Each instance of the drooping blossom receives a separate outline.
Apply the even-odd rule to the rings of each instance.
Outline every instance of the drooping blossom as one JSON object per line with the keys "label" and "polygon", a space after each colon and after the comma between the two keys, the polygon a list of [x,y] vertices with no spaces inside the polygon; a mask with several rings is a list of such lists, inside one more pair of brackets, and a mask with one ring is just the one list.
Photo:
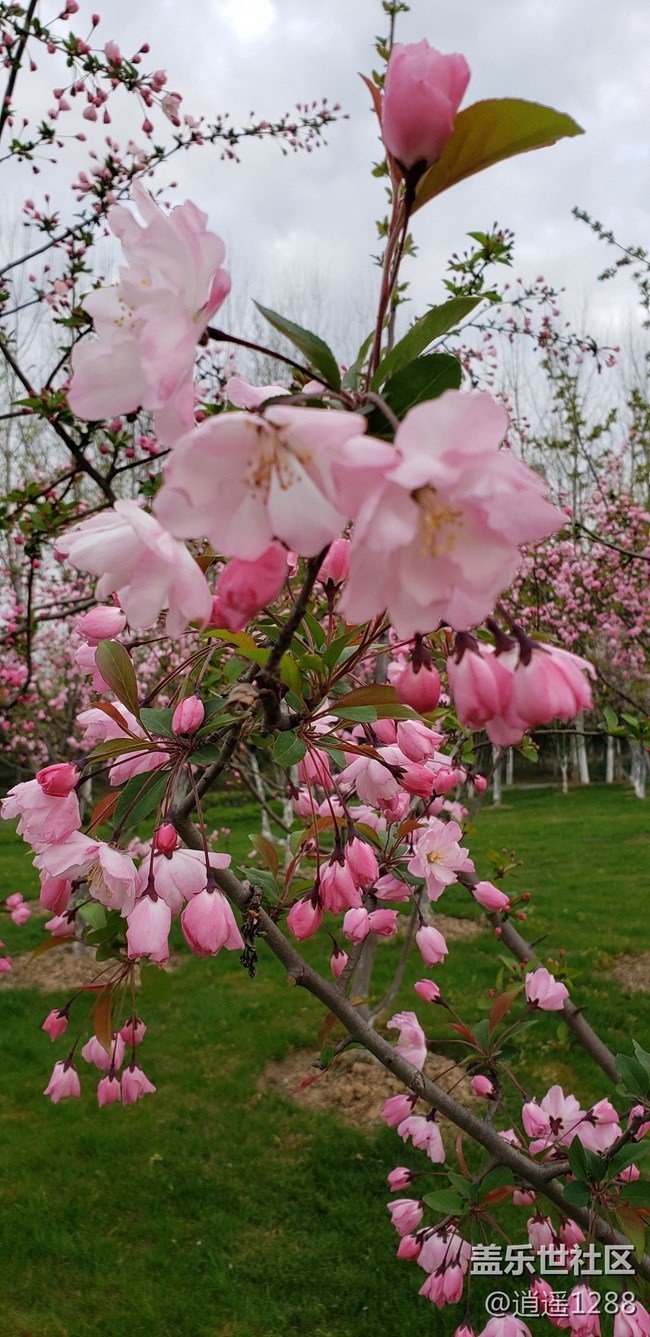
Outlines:
{"label": "drooping blossom", "polygon": [[322,908],[318,899],[314,900],[310,894],[294,903],[287,916],[287,924],[294,937],[299,941],[305,940],[318,930],[322,921]]}
{"label": "drooping blossom", "polygon": [[432,925],[421,925],[416,934],[416,943],[426,966],[431,966],[443,963],[448,950],[444,935]]}
{"label": "drooping blossom", "polygon": [[17,831],[33,848],[39,850],[55,842],[64,841],[81,826],[81,817],[77,797],[74,790],[63,797],[52,796],[35,780],[18,783],[10,790],[0,806],[0,812],[4,820],[18,820]]}
{"label": "drooping blossom", "polygon": [[244,944],[232,910],[226,896],[214,886],[208,885],[188,902],[181,916],[181,926],[186,942],[195,955],[202,956],[216,955],[223,947],[229,950],[243,950]]}
{"label": "drooping blossom", "polygon": [[126,264],[120,270],[118,284],[88,293],[83,304],[92,318],[97,338],[77,342],[72,355],[73,376],[68,398],[72,411],[83,419],[97,420],[130,413],[142,408],[153,412],[157,437],[167,446],[192,426],[194,415],[193,373],[197,343],[230,290],[230,278],[221,266],[226,252],[222,240],[206,229],[207,217],[190,200],[164,214],[139,182],[135,182],[130,195],[145,223],[142,228],[131,211],[118,204],[108,214],[109,228],[121,242]]}
{"label": "drooping blossom", "polygon": [[613,1332],[615,1337],[650,1337],[650,1314],[643,1304],[637,1299],[633,1304],[621,1305],[615,1314]]}
{"label": "drooping blossom", "polygon": [[567,988],[560,982],[544,967],[541,967],[526,975],[524,983],[526,998],[530,1004],[546,1011],[562,1010],[565,1002],[569,996]]}
{"label": "drooping blossom", "polygon": [[419,1225],[424,1213],[424,1204],[418,1200],[410,1199],[397,1199],[386,1205],[391,1215],[391,1222],[400,1235],[410,1234]]}
{"label": "drooping blossom", "polygon": [[445,1153],[439,1128],[435,1120],[429,1117],[414,1115],[410,1115],[397,1126],[397,1133],[405,1143],[410,1137],[414,1146],[425,1151],[433,1163],[442,1163],[445,1159]]}
{"label": "drooping blossom", "polygon": [[52,877],[71,879],[83,878],[87,881],[88,891],[91,897],[110,909],[114,909],[126,916],[134,906],[137,877],[137,872],[134,862],[128,854],[103,841],[94,840],[80,832],[76,832],[63,843],[51,845],[38,855],[35,862]]}
{"label": "drooping blossom", "polygon": [[363,438],[365,419],[346,411],[270,406],[263,415],[237,412],[208,417],[200,426],[177,441],[165,468],[165,481],[153,507],[162,524],[178,538],[207,537],[222,554],[251,562],[260,558],[275,538],[303,557],[314,556],[339,535],[349,519],[355,515],[369,487],[379,479],[392,458],[392,448],[372,438]]}
{"label": "drooping blossom", "polygon": [[498,449],[509,425],[505,411],[488,394],[450,390],[435,400],[412,408],[401,423],[395,438],[397,461],[377,488],[369,488],[353,530],[350,578],[341,602],[341,612],[351,622],[365,622],[385,608],[399,636],[409,636],[434,629],[443,621],[460,631],[484,620],[515,575],[520,562],[519,545],[539,541],[565,522],[565,514],[546,501],[544,481],[508,450]]}
{"label": "drooping blossom", "polygon": [[386,74],[381,114],[382,136],[387,149],[405,170],[417,165],[423,168],[437,161],[453,130],[455,117],[470,78],[470,68],[461,54],[442,55],[424,39],[417,44],[393,44]]}
{"label": "drooping blossom", "polygon": [[124,1060],[125,1052],[125,1043],[120,1033],[113,1034],[109,1052],[95,1035],[91,1036],[81,1050],[81,1055],[88,1063],[93,1065],[102,1071],[107,1072],[112,1068],[116,1070],[120,1068]]}
{"label": "drooping blossom", "polygon": [[584,1283],[580,1283],[570,1292],[567,1303],[567,1314],[570,1321],[571,1331],[577,1337],[601,1337],[601,1330],[599,1316],[600,1296]]}
{"label": "drooping blossom", "polygon": [[172,913],[167,903],[153,891],[140,897],[127,917],[127,950],[129,958],[135,959],[147,955],[154,963],[161,964],[169,957],[168,939],[171,927]]}
{"label": "drooping blossom", "polygon": [[80,1097],[80,1084],[79,1077],[71,1061],[67,1060],[55,1063],[49,1083],[45,1090],[44,1094],[50,1097],[54,1104],[65,1098]]}
{"label": "drooping blossom", "polygon": [[53,1009],[48,1014],[41,1028],[50,1036],[52,1042],[65,1032],[68,1026],[68,1016],[65,1009],[61,1010]]}
{"label": "drooping blossom", "polygon": [[492,1098],[495,1094],[495,1089],[492,1081],[484,1075],[478,1074],[471,1078],[470,1086],[476,1095],[482,1098]]}
{"label": "drooping blossom", "polygon": [[386,1123],[390,1127],[396,1127],[405,1119],[411,1115],[416,1098],[413,1094],[401,1093],[386,1099],[382,1109],[382,1116]]}
{"label": "drooping blossom", "polygon": [[114,1071],[109,1071],[99,1082],[97,1088],[97,1100],[100,1107],[109,1104],[121,1101],[121,1085],[120,1080],[116,1075]]}
{"label": "drooping blossom", "polygon": [[133,1060],[122,1073],[121,1086],[121,1096],[123,1105],[132,1105],[147,1094],[155,1093],[156,1089],[155,1085],[148,1079],[140,1066]]}
{"label": "drooping blossom", "polygon": [[402,1011],[391,1018],[386,1024],[388,1029],[398,1029],[400,1033],[395,1048],[400,1055],[415,1067],[422,1069],[427,1055],[427,1044],[425,1035],[414,1012],[409,1011]]}
{"label": "drooping blossom", "polygon": [[191,621],[205,623],[209,617],[212,599],[205,576],[183,543],[169,533],[134,501],[126,499],[116,501],[113,507],[74,526],[65,534],[57,537],[57,552],[67,557],[75,568],[100,577],[96,589],[96,596],[103,599],[115,592],[131,626],[139,630],[154,627],[163,609],[167,609],[166,628],[169,635],[178,637]]}

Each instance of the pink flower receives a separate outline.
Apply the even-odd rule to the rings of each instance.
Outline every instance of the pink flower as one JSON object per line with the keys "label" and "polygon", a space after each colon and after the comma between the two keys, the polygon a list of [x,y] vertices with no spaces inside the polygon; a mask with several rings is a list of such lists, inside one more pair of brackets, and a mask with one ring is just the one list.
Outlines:
{"label": "pink flower", "polygon": [[568,1299],[567,1310],[570,1321],[572,1334],[576,1334],[580,1337],[600,1337],[601,1331],[598,1313],[600,1305],[600,1298],[596,1292],[591,1290],[585,1283],[576,1286],[571,1292]]}
{"label": "pink flower", "polygon": [[340,779],[343,783],[354,785],[361,801],[371,807],[379,807],[383,809],[400,795],[400,783],[393,772],[399,761],[404,759],[398,749],[389,744],[389,747],[377,749],[378,757],[358,756],[342,771]]}
{"label": "pink flower", "polygon": [[314,901],[311,895],[294,903],[287,916],[287,924],[294,937],[299,941],[305,940],[318,930],[322,921],[322,911],[319,901]]}
{"label": "pink flower", "polygon": [[127,915],[133,907],[138,873],[129,855],[104,842],[91,839],[80,832],[76,832],[64,843],[53,845],[37,856],[37,864],[56,879],[62,877],[74,879],[83,877],[87,882],[89,895],[108,908],[120,911],[123,915]]}
{"label": "pink flower", "polygon": [[206,623],[211,610],[211,595],[203,572],[183,544],[173,537],[150,515],[131,500],[118,500],[112,508],[81,522],[57,539],[57,551],[67,557],[77,569],[99,576],[96,592],[100,599],[116,592],[131,626],[138,629],[147,629],[155,625],[163,608],[167,608],[166,630],[170,636],[180,635],[191,621]]}
{"label": "pink flower", "polygon": [[371,846],[362,839],[356,837],[348,841],[345,850],[345,860],[357,887],[365,887],[374,883],[379,876],[379,869],[376,856]]}
{"label": "pink flower", "polygon": [[423,979],[416,982],[413,987],[417,994],[425,1001],[432,1003],[436,1003],[440,1001],[442,996],[439,986],[432,981],[427,979]]}
{"label": "pink flower", "polygon": [[154,834],[154,841],[156,850],[166,856],[170,856],[178,846],[179,837],[171,819],[165,819],[161,826],[157,828]]}
{"label": "pink flower", "polygon": [[82,825],[77,796],[73,791],[65,797],[51,797],[36,780],[18,783],[9,791],[0,808],[3,819],[8,820],[18,819],[17,833],[37,850],[56,842],[64,841]]}
{"label": "pink flower", "polygon": [[97,1099],[100,1107],[112,1103],[121,1102],[121,1087],[119,1078],[112,1072],[110,1072],[100,1080],[97,1089]]}
{"label": "pink flower", "polygon": [[463,838],[461,829],[455,821],[443,822],[436,818],[432,818],[424,829],[418,833],[413,854],[407,865],[409,872],[425,879],[429,898],[434,902],[438,900],[447,886],[457,881],[457,873],[466,866],[468,855],[467,848],[457,843]]}
{"label": "pink flower", "polygon": [[112,639],[123,631],[126,625],[126,616],[120,608],[114,605],[99,605],[80,616],[76,624],[76,630],[91,646],[95,646],[105,639]]}
{"label": "pink flower", "polygon": [[224,947],[230,950],[243,950],[244,945],[233,912],[225,895],[214,887],[209,885],[188,902],[181,916],[181,923],[183,934],[188,945],[197,957],[215,955]]}
{"label": "pink flower", "polygon": [[397,1252],[397,1258],[412,1261],[417,1259],[421,1250],[421,1240],[416,1236],[406,1235],[401,1238],[399,1244]]}
{"label": "pink flower", "polygon": [[421,720],[404,720],[397,723],[397,740],[399,748],[407,758],[413,762],[420,763],[429,759],[442,741],[442,735],[430,729]]}
{"label": "pink flower", "polygon": [[88,1063],[92,1064],[101,1070],[107,1072],[112,1068],[119,1069],[123,1063],[125,1052],[125,1043],[120,1033],[115,1033],[111,1041],[110,1052],[108,1052],[96,1036],[91,1036],[82,1049],[80,1054]]}
{"label": "pink flower", "polygon": [[508,450],[498,449],[508,425],[506,411],[486,394],[449,390],[435,400],[412,408],[401,423],[395,439],[397,461],[378,486],[369,488],[355,525],[352,540],[350,578],[341,602],[341,611],[348,621],[363,623],[385,608],[401,638],[434,629],[441,620],[460,630],[483,620],[516,574],[520,561],[519,544],[539,541],[564,523],[566,516],[544,499],[544,481]]}
{"label": "pink flower", "polygon": [[80,1096],[80,1083],[78,1075],[70,1059],[56,1062],[49,1083],[44,1094],[50,1097],[53,1103],[57,1103],[62,1099]]}
{"label": "pink flower", "polygon": [[556,1145],[568,1146],[576,1135],[578,1129],[585,1117],[585,1112],[581,1109],[574,1095],[565,1096],[561,1086],[553,1085],[539,1104],[535,1100],[523,1104],[522,1113],[523,1125],[528,1136],[535,1139],[529,1146],[532,1154]]}
{"label": "pink flower", "polygon": [[301,556],[314,556],[338,535],[360,506],[367,491],[393,458],[392,448],[371,438],[364,439],[365,420],[358,415],[339,410],[269,406],[262,415],[237,412],[208,417],[200,426],[177,441],[165,468],[165,481],[153,507],[160,520],[177,538],[207,537],[221,553],[248,561],[260,559],[275,537]]}
{"label": "pink flower", "polygon": [[330,968],[332,973],[337,980],[340,978],[348,961],[348,956],[343,950],[335,948],[330,959]]}
{"label": "pink flower", "polygon": [[516,1315],[505,1314],[492,1317],[478,1335],[478,1337],[531,1337],[530,1328]]}
{"label": "pink flower", "polygon": [[218,578],[209,625],[236,632],[245,627],[258,612],[277,597],[286,583],[288,571],[286,549],[274,541],[255,561],[245,561],[238,558],[232,559]]}
{"label": "pink flower", "polygon": [[321,866],[320,875],[320,897],[323,910],[335,913],[340,913],[350,908],[357,909],[361,906],[361,893],[345,860],[339,861],[338,857],[333,856],[326,864]]}
{"label": "pink flower", "polygon": [[410,1115],[398,1125],[397,1132],[404,1142],[410,1137],[415,1147],[426,1151],[433,1163],[442,1163],[446,1159],[439,1128],[435,1120],[424,1116]]}
{"label": "pink flower", "polygon": [[513,668],[517,658],[516,649],[501,655],[495,654],[492,648],[478,643],[474,638],[462,633],[457,637],[454,655],[447,660],[447,671],[455,708],[460,722],[470,729],[481,729],[493,717],[502,715],[510,702],[513,685]]}
{"label": "pink flower", "polygon": [[362,907],[348,909],[343,920],[343,934],[351,941],[357,944],[363,941],[367,936],[370,931],[368,911]]}
{"label": "pink flower", "polygon": [[424,1212],[424,1204],[416,1200],[408,1199],[397,1199],[387,1205],[391,1218],[392,1223],[398,1233],[402,1236],[409,1234],[416,1229],[422,1219]]}
{"label": "pink flower", "polygon": [[530,1004],[544,1010],[561,1010],[569,996],[568,989],[556,979],[545,967],[541,967],[526,975],[524,983],[526,998]]}
{"label": "pink flower", "polygon": [[338,538],[333,541],[321,566],[318,573],[318,579],[324,586],[330,584],[335,587],[341,586],[347,578],[349,573],[349,566],[350,540],[343,538]]}
{"label": "pink flower", "polygon": [[222,240],[206,230],[207,217],[188,201],[164,215],[139,182],[133,184],[131,196],[146,224],[142,229],[131,212],[120,204],[111,208],[108,219],[112,233],[120,239],[127,263],[116,285],[91,292],[84,301],[99,338],[78,343],[72,353],[73,378],[68,396],[71,410],[81,418],[96,420],[131,413],[140,408],[153,411],[157,437],[167,446],[193,425],[194,407],[193,372],[197,345],[210,320],[230,291],[230,279],[221,266],[225,252]]}
{"label": "pink flower", "polygon": [[66,797],[76,789],[80,775],[78,767],[70,763],[58,763],[37,771],[36,780],[46,794],[51,797]]}
{"label": "pink flower", "polygon": [[521,647],[518,665],[514,674],[512,694],[509,705],[503,713],[505,723],[516,733],[537,725],[549,723],[555,719],[570,720],[582,711],[590,709],[592,704],[592,693],[586,674],[595,679],[596,673],[590,662],[556,646],[539,644],[526,638]]}
{"label": "pink flower", "polygon": [[623,1307],[619,1308],[614,1319],[614,1337],[650,1337],[650,1314],[638,1299],[634,1301],[633,1312],[625,1312]]}
{"label": "pink flower", "polygon": [[408,1062],[419,1069],[423,1068],[427,1053],[427,1044],[425,1035],[414,1012],[409,1011],[403,1011],[393,1016],[386,1024],[388,1029],[398,1029],[400,1033],[395,1049]]}
{"label": "pink flower", "polygon": [[444,936],[434,927],[430,925],[422,925],[416,933],[416,941],[425,965],[430,966],[443,963],[448,950]]}
{"label": "pink flower", "polygon": [[584,1122],[580,1125],[577,1135],[584,1147],[597,1153],[605,1152],[621,1134],[621,1130],[617,1112],[610,1101],[606,1099],[602,1099],[593,1106],[587,1113]]}
{"label": "pink flower", "polygon": [[411,1171],[405,1167],[397,1167],[387,1175],[387,1181],[392,1192],[400,1191],[410,1186],[414,1177]]}
{"label": "pink flower", "polygon": [[[20,903],[15,905],[10,911],[10,917],[13,923],[21,927],[30,918],[31,910],[29,905],[23,901],[21,896]],[[8,898],[7,903],[11,898]]]}
{"label": "pink flower", "polygon": [[492,1081],[483,1075],[477,1074],[471,1080],[470,1084],[472,1089],[477,1096],[484,1098],[489,1098],[493,1097],[495,1093],[495,1089]]}
{"label": "pink flower", "polygon": [[382,1117],[389,1127],[396,1127],[411,1114],[416,1097],[407,1093],[402,1093],[388,1098],[385,1102],[382,1109]]}
{"label": "pink flower", "polygon": [[[168,905],[173,915],[180,914],[185,900],[189,900],[204,890],[206,886],[206,863],[204,853],[199,850],[181,849],[177,848],[169,855],[155,856],[153,863],[154,890]],[[232,856],[210,851],[209,862],[211,869],[224,869],[230,865]],[[149,864],[145,861],[138,872],[138,894],[142,895],[146,891],[149,881]]]}
{"label": "pink flower", "polygon": [[542,1247],[549,1247],[555,1242],[555,1236],[551,1219],[538,1213],[536,1216],[530,1218],[527,1223],[528,1238],[530,1246],[535,1252],[539,1252]]}
{"label": "pink flower", "polygon": [[172,912],[167,903],[154,892],[141,896],[127,917],[127,947],[128,955],[132,960],[146,955],[157,964],[163,963],[169,956],[168,940],[171,927]]}
{"label": "pink flower", "polygon": [[381,117],[383,138],[386,148],[404,169],[427,166],[437,161],[453,130],[455,117],[470,78],[470,70],[465,58],[461,54],[443,55],[423,40],[417,44],[393,45],[386,75]]}
{"label": "pink flower", "polygon": [[273,383],[261,386],[255,386],[238,377],[231,377],[225,385],[225,394],[230,404],[237,408],[249,410],[260,407],[266,400],[287,395],[289,392],[286,386],[279,383]]}
{"label": "pink flower", "polygon": [[370,931],[380,936],[394,936],[397,932],[397,911],[389,909],[379,909],[370,912],[368,916],[368,926]]}
{"label": "pink flower", "polygon": [[480,881],[473,886],[471,890],[474,898],[482,907],[491,912],[495,912],[509,909],[510,903],[508,896],[488,881]]}
{"label": "pink flower", "polygon": [[73,655],[74,662],[82,676],[92,676],[92,688],[100,693],[111,690],[97,668],[96,661],[96,654],[97,646],[84,643],[76,648]]}
{"label": "pink flower", "polygon": [[129,1105],[135,1103],[144,1096],[155,1092],[156,1088],[148,1079],[141,1068],[133,1060],[122,1074],[122,1104]]}
{"label": "pink flower", "polygon": [[411,664],[407,664],[398,676],[393,679],[393,684],[399,701],[423,714],[435,710],[439,701],[441,685],[439,675],[433,664],[424,664],[416,668]]}
{"label": "pink flower", "polygon": [[205,719],[205,711],[202,700],[195,694],[184,698],[177,706],[172,717],[172,730],[174,734],[182,736],[190,736],[197,732]]}
{"label": "pink flower", "polygon": [[446,1230],[438,1230],[428,1233],[424,1241],[418,1262],[423,1269],[430,1272],[436,1272],[452,1265],[458,1265],[464,1273],[468,1268],[472,1254],[472,1249],[470,1243],[461,1237],[452,1227]]}
{"label": "pink flower", "polygon": [[138,1016],[130,1018],[121,1029],[120,1034],[126,1045],[134,1047],[140,1044],[144,1038],[147,1030],[147,1026]]}
{"label": "pink flower", "polygon": [[66,1009],[60,1010],[53,1009],[48,1014],[41,1028],[50,1036],[52,1042],[67,1030],[68,1024],[68,1017]]}

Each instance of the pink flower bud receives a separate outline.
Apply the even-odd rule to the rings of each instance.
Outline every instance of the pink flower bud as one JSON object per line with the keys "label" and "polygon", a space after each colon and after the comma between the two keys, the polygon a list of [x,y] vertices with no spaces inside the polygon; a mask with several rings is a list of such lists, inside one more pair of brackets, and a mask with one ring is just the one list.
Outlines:
{"label": "pink flower bud", "polygon": [[424,1213],[424,1203],[410,1199],[397,1199],[387,1204],[393,1226],[401,1236],[407,1235],[417,1228],[421,1221]]}
{"label": "pink flower bud", "polygon": [[256,561],[247,561],[237,558],[231,560],[219,577],[208,626],[221,627],[236,632],[246,626],[257,613],[276,598],[284,587],[288,573],[286,548],[274,541]]}
{"label": "pink flower bud", "polygon": [[492,912],[501,911],[509,908],[510,904],[509,897],[488,881],[479,881],[472,889],[472,894],[475,900],[484,908]]}
{"label": "pink flower bud", "polygon": [[426,966],[431,966],[442,963],[449,952],[444,937],[437,929],[429,925],[424,925],[416,932],[416,942]]}
{"label": "pink flower bud", "polygon": [[139,1045],[143,1040],[147,1030],[147,1026],[138,1016],[129,1018],[121,1030],[120,1034],[126,1045],[135,1046]]}
{"label": "pink flower bud", "polygon": [[67,1030],[68,1024],[68,1017],[66,1011],[53,1009],[48,1014],[41,1028],[50,1036],[52,1042]]}
{"label": "pink flower bud", "polygon": [[185,698],[179,703],[174,712],[172,719],[172,729],[174,734],[182,736],[191,736],[201,727],[205,714],[204,706],[196,694]]}
{"label": "pink flower bud", "polygon": [[112,1103],[121,1102],[121,1090],[120,1079],[112,1072],[105,1076],[99,1081],[97,1089],[97,1099],[100,1107]]}
{"label": "pink flower bud", "polygon": [[486,791],[488,783],[486,777],[479,775],[475,775],[472,779],[472,784],[475,792],[481,794]]}
{"label": "pink flower bud", "polygon": [[349,959],[347,955],[343,950],[334,950],[330,959],[330,969],[335,978],[339,979],[342,974]]}
{"label": "pink flower bud", "polygon": [[369,913],[368,918],[368,925],[371,932],[379,936],[394,936],[397,932],[397,924],[398,912],[390,909],[377,909]]}
{"label": "pink flower bud", "polygon": [[37,773],[36,778],[44,793],[51,797],[67,797],[76,787],[79,780],[79,768],[71,763],[57,763],[44,768]]}
{"label": "pink flower bud", "polygon": [[407,1167],[397,1167],[387,1175],[387,1181],[392,1192],[399,1191],[409,1187],[413,1181],[414,1175]]}
{"label": "pink flower bud", "polygon": [[10,916],[12,922],[18,926],[22,926],[30,918],[31,912],[30,906],[26,902],[22,902],[11,909]]}
{"label": "pink flower bud", "polygon": [[305,940],[318,930],[322,921],[322,910],[319,902],[314,903],[312,896],[307,896],[301,900],[297,901],[291,908],[287,917],[287,924],[294,937],[299,941]]}
{"label": "pink flower bud", "polygon": [[135,1103],[147,1094],[155,1093],[156,1087],[152,1084],[138,1065],[133,1060],[122,1074],[122,1104],[129,1105]]}
{"label": "pink flower bud", "polygon": [[114,605],[101,605],[93,608],[79,618],[76,624],[76,631],[91,645],[97,645],[101,640],[113,638],[121,633],[126,625],[126,617],[120,608]]}
{"label": "pink flower bud", "polygon": [[455,117],[470,78],[470,70],[463,56],[458,54],[442,55],[423,40],[416,44],[393,46],[386,75],[382,111],[382,134],[386,148],[406,170],[420,164],[427,166],[437,161],[453,131]]}
{"label": "pink flower bud", "polygon": [[146,894],[137,900],[132,911],[127,917],[127,948],[129,957],[133,959],[143,956],[148,956],[159,965],[169,957],[168,939],[171,927],[172,911],[165,901],[157,895]]}
{"label": "pink flower bud", "polygon": [[431,980],[425,979],[421,979],[414,984],[414,990],[423,1000],[432,1003],[436,1003],[440,1001],[442,996],[439,986]]}
{"label": "pink flower bud", "polygon": [[44,1094],[50,1097],[53,1103],[57,1103],[62,1099],[80,1096],[80,1083],[78,1075],[71,1061],[67,1060],[56,1062],[49,1083]]}
{"label": "pink flower bud", "polygon": [[162,853],[169,856],[177,848],[179,839],[178,834],[171,819],[166,819],[160,827],[155,832],[154,840],[156,849]]}
{"label": "pink flower bud", "polygon": [[208,885],[204,890],[190,899],[181,915],[181,926],[186,942],[195,955],[202,957],[216,954],[224,947],[229,950],[243,950],[244,946],[233,912],[226,897],[212,886]]}
{"label": "pink flower bud", "polygon": [[472,1089],[477,1096],[484,1098],[488,1098],[494,1096],[495,1092],[493,1084],[488,1078],[479,1074],[472,1078],[470,1084]]}
{"label": "pink flower bud", "polygon": [[318,580],[326,586],[330,581],[334,586],[339,586],[348,578],[350,566],[350,541],[344,538],[340,538],[333,541],[318,573]]}
{"label": "pink flower bud", "polygon": [[40,903],[57,916],[62,916],[68,906],[71,892],[71,882],[64,878],[45,878],[41,884],[40,897]]}
{"label": "pink flower bud", "polygon": [[404,704],[421,713],[425,714],[435,709],[438,704],[441,686],[439,674],[433,665],[422,664],[418,669],[409,663],[394,680],[394,686],[399,701]]}
{"label": "pink flower bud", "polygon": [[371,846],[360,838],[356,837],[347,843],[345,851],[345,860],[356,886],[363,887],[371,885],[379,876],[379,870],[377,859]]}
{"label": "pink flower bud", "polygon": [[381,1113],[384,1120],[389,1127],[396,1127],[410,1116],[416,1099],[415,1096],[402,1093],[387,1099],[384,1104]]}
{"label": "pink flower bud", "polygon": [[343,934],[353,942],[357,944],[363,941],[370,931],[369,918],[369,914],[364,907],[349,909],[343,919]]}
{"label": "pink flower bud", "polygon": [[404,1260],[413,1261],[418,1258],[422,1247],[421,1242],[416,1236],[406,1235],[401,1238],[397,1252],[397,1257]]}

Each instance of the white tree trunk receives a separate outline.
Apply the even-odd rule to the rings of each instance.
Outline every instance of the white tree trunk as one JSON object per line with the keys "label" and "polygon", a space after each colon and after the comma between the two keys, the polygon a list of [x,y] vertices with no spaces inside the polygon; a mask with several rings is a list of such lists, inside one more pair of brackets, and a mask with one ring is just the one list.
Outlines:
{"label": "white tree trunk", "polygon": [[614,781],[614,738],[608,735],[606,742],[606,771],[605,782],[611,785]]}
{"label": "white tree trunk", "polygon": [[502,755],[503,749],[498,746],[493,746],[492,751],[493,770],[492,783],[492,802],[493,806],[499,806],[502,801]]}
{"label": "white tree trunk", "polygon": [[646,795],[647,763],[647,759],[645,751],[641,744],[630,740],[629,744],[631,756],[631,770],[630,777],[635,796],[640,799],[645,799]]}
{"label": "white tree trunk", "polygon": [[569,791],[569,777],[570,755],[567,748],[563,747],[559,753],[559,761],[561,776],[561,790],[563,795],[567,795]]}
{"label": "white tree trunk", "polygon": [[509,748],[506,755],[506,765],[505,784],[508,786],[512,786],[514,781],[514,750]]}
{"label": "white tree trunk", "polygon": [[575,741],[576,749],[576,758],[579,782],[587,786],[590,782],[589,767],[586,746],[586,742],[582,731],[584,727],[584,720],[582,715],[579,715],[576,720],[576,737]]}

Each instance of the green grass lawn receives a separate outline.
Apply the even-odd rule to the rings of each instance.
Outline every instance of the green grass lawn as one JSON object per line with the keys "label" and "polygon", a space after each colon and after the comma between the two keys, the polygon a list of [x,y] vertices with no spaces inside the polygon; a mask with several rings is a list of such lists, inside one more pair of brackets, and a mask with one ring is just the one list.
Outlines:
{"label": "green grass lawn", "polygon": [[[3,1337],[260,1337],[304,1333],[319,1337],[405,1337],[451,1333],[458,1317],[450,1309],[441,1315],[416,1294],[425,1275],[413,1264],[398,1263],[386,1206],[385,1174],[397,1163],[415,1164],[420,1153],[406,1151],[390,1130],[356,1131],[334,1116],[299,1109],[278,1094],[258,1092],[258,1076],[270,1059],[281,1059],[295,1046],[318,1048],[319,1005],[285,983],[277,963],[262,949],[258,976],[251,981],[228,953],[209,963],[190,959],[173,977],[167,998],[140,1004],[149,1028],[141,1058],[159,1093],[133,1108],[96,1108],[93,1079],[82,1062],[82,1099],[53,1107],[41,1094],[59,1049],[38,1029],[45,1014],[60,999],[26,990],[0,992],[2,1064],[0,1157],[2,1291],[0,1329]],[[508,846],[523,861],[506,888],[534,891],[524,932],[533,938],[548,932],[542,953],[564,947],[574,996],[614,1049],[630,1052],[633,1033],[647,1046],[650,1035],[650,994],[624,992],[611,973],[618,953],[648,951],[648,808],[622,789],[601,787],[561,795],[552,789],[509,793],[503,809],[481,811],[470,842],[480,870],[487,875],[486,848]],[[540,1093],[557,1080],[584,1098],[613,1093],[583,1054],[557,1035],[557,1018],[546,1015],[526,1036],[523,1062]],[[468,1021],[478,1018],[498,972],[498,949],[489,930],[471,942],[452,942],[446,965],[433,974]],[[7,828],[1,831],[2,896],[36,887],[24,849]],[[23,929],[1,926],[8,951],[17,953],[35,945],[41,932],[33,921]],[[232,827],[232,852],[243,855],[251,810],[235,820],[229,807],[213,823]],[[389,980],[399,947],[386,942],[378,955],[377,988]],[[446,914],[475,914],[468,896],[450,890],[439,905]],[[413,1006],[412,981],[423,973],[414,960],[397,1006]],[[309,958],[324,967],[328,949],[309,943]],[[442,1035],[443,1013],[431,1009],[431,1033]]]}

